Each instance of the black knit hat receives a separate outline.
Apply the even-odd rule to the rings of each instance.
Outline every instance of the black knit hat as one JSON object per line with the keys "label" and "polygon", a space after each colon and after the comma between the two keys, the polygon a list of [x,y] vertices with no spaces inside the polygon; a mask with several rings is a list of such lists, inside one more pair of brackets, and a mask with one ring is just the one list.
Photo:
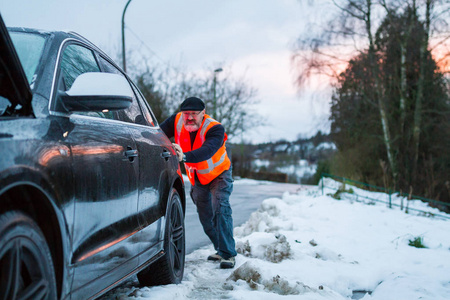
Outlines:
{"label": "black knit hat", "polygon": [[181,103],[180,108],[181,111],[202,111],[204,108],[205,110],[205,103],[200,98],[194,97],[190,97],[186,99]]}

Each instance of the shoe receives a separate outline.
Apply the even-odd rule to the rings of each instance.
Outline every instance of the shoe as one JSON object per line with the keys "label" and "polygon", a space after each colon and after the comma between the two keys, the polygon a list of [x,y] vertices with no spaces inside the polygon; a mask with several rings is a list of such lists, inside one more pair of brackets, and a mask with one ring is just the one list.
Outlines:
{"label": "shoe", "polygon": [[218,261],[222,260],[222,258],[218,253],[214,253],[216,254],[209,255],[207,258],[208,261]]}
{"label": "shoe", "polygon": [[231,258],[227,259],[222,258],[220,262],[220,268],[223,269],[227,269],[234,268],[235,264],[235,257],[229,257]]}

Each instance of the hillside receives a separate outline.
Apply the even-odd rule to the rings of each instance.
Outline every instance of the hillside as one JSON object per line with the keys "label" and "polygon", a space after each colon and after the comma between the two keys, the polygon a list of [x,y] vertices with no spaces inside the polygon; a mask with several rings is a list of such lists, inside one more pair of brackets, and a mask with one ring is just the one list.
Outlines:
{"label": "hillside", "polygon": [[305,139],[301,139],[291,142],[282,140],[277,142],[252,145],[231,144],[227,146],[231,149],[234,171],[234,175],[262,180],[268,180],[284,182],[309,184],[312,183],[312,178],[316,172],[318,163],[320,161],[326,160],[336,152],[336,148],[328,135],[323,135],[320,131],[313,137]]}

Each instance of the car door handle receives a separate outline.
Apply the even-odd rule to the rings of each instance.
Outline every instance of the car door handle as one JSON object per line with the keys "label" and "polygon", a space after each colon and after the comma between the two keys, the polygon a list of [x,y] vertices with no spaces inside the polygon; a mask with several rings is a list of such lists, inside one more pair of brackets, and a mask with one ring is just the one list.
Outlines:
{"label": "car door handle", "polygon": [[138,157],[138,150],[134,149],[130,148],[132,147],[127,147],[128,151],[127,149],[124,154],[127,159],[131,162],[133,162],[135,157]]}
{"label": "car door handle", "polygon": [[129,158],[134,157],[138,157],[138,151],[133,149],[131,150],[129,150],[125,151],[125,156]]}
{"label": "car door handle", "polygon": [[168,151],[164,149],[162,153],[161,152],[161,157],[165,159],[167,162],[168,160],[172,155],[171,152]]}

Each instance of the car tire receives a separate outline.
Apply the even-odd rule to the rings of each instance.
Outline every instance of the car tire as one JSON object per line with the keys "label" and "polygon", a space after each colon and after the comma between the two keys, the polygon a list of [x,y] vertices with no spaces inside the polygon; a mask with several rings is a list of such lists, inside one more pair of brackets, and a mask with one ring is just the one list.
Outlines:
{"label": "car tire", "polygon": [[34,221],[30,217],[23,213],[18,211],[11,211],[0,215],[0,299],[56,299],[57,295],[55,274],[51,254],[43,233]]}
{"label": "car tire", "polygon": [[144,270],[137,274],[138,279],[141,285],[146,286],[150,286],[172,284],[176,284],[180,283],[183,277],[185,260],[185,238],[184,215],[180,197],[177,191],[173,188],[170,194],[166,214],[166,220],[164,238],[164,255]]}

